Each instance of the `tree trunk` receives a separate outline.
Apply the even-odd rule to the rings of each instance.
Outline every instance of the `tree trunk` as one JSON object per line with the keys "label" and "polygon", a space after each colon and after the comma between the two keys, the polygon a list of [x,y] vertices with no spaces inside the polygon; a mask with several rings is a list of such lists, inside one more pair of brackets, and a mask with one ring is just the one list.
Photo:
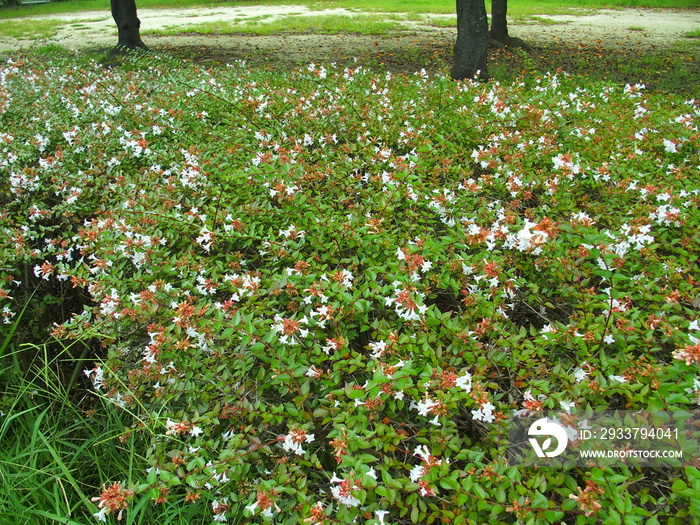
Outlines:
{"label": "tree trunk", "polygon": [[507,0],[492,0],[491,6],[491,24],[490,35],[492,39],[502,43],[507,43],[509,38],[506,19],[507,9]]}
{"label": "tree trunk", "polygon": [[488,80],[487,63],[487,56],[489,37],[488,23],[484,0],[456,0],[457,14],[457,38],[454,50],[454,60],[452,70],[452,79],[457,80],[475,78],[482,80]]}
{"label": "tree trunk", "polygon": [[132,49],[147,49],[145,45],[141,40],[139,31],[140,25],[140,21],[137,16],[137,10],[135,0],[110,0],[111,4],[111,12],[118,29],[118,39],[117,50]]}

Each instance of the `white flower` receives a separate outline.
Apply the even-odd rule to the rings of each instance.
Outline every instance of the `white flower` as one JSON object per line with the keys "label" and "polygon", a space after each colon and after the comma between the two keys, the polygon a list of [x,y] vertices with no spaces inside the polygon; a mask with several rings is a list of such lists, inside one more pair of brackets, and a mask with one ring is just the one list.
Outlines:
{"label": "white flower", "polygon": [[360,500],[358,499],[350,493],[345,493],[340,486],[332,487],[331,493],[338,501],[344,505],[354,507],[358,506],[360,504]]}
{"label": "white flower", "polygon": [[340,273],[343,279],[342,283],[341,283],[343,287],[348,287],[352,286],[352,283],[354,279],[354,277],[351,272],[345,269],[343,269]]}
{"label": "white flower", "polygon": [[586,212],[580,211],[572,216],[572,220],[576,222],[580,223],[584,225],[591,225],[595,223],[592,219]]}
{"label": "white flower", "polygon": [[304,451],[302,447],[302,443],[312,443],[315,439],[315,434],[308,434],[305,430],[293,428],[288,434],[284,436],[284,440],[281,445],[284,450],[288,452],[293,452],[297,455],[303,455]]}
{"label": "white flower", "polygon": [[539,224],[526,220],[524,227],[516,236],[518,242],[516,247],[520,251],[526,251],[531,248],[535,248],[544,243],[549,235],[543,231],[532,231],[532,228]]}
{"label": "white flower", "polygon": [[691,388],[685,389],[686,392],[690,394],[695,396],[695,398],[694,402],[700,404],[700,376],[696,377],[693,381],[693,385]]}
{"label": "white flower", "polygon": [[103,369],[99,366],[95,366],[92,370],[84,370],[83,372],[87,377],[92,379],[94,386],[96,390],[100,390],[104,383],[104,373]]}
{"label": "white flower", "polygon": [[300,324],[308,325],[308,318],[305,316],[298,320],[291,318],[282,318],[278,313],[275,317],[276,324],[272,325],[272,329],[276,332],[280,332],[283,334],[279,339],[281,343],[292,345],[298,344],[297,339],[306,337],[309,333],[309,329],[301,329]]}
{"label": "white flower", "polygon": [[377,342],[373,342],[369,343],[369,347],[373,350],[371,357],[375,359],[379,359],[383,354],[386,348],[387,344],[385,341],[381,341]]}
{"label": "white flower", "polygon": [[472,390],[472,375],[466,371],[464,375],[457,378],[456,382],[456,386],[462,388],[468,393]]}
{"label": "white flower", "polygon": [[572,401],[569,401],[565,400],[560,402],[561,409],[568,413],[570,413],[571,409],[576,407],[576,403]]}
{"label": "white flower", "polygon": [[422,465],[418,465],[414,466],[409,475],[410,479],[412,482],[416,482],[421,479],[425,472],[425,467]]}
{"label": "white flower", "polygon": [[667,139],[663,139],[664,147],[665,151],[671,153],[676,153],[677,151],[676,145],[674,142]]}
{"label": "white flower", "polygon": [[418,411],[419,415],[427,417],[430,410],[439,404],[427,398],[423,401],[418,402],[416,406],[415,406]]}
{"label": "white flower", "polygon": [[318,369],[313,365],[307,370],[308,371],[304,374],[308,377],[314,378],[316,379],[322,376],[322,371]]}
{"label": "white flower", "polygon": [[211,231],[205,226],[200,232],[200,236],[195,240],[207,252],[211,249],[213,241],[213,232]]}
{"label": "white flower", "polygon": [[226,522],[227,520],[225,512],[228,508],[228,498],[224,497],[221,501],[218,500],[214,500],[211,505],[212,509],[214,513],[213,520],[221,522]]}
{"label": "white flower", "polygon": [[587,378],[587,377],[590,374],[582,368],[578,368],[574,370],[574,377],[576,381],[576,382],[580,382]]}
{"label": "white flower", "polygon": [[580,437],[579,431],[571,426],[567,425],[565,425],[559,421],[555,420],[558,423],[562,426],[563,426],[569,440],[573,442],[579,441]]}
{"label": "white flower", "polygon": [[334,498],[344,505],[355,507],[362,503],[352,493],[352,489],[358,489],[350,479],[344,480],[337,477],[334,472],[330,482],[338,484],[331,489],[331,492]]}
{"label": "white flower", "polygon": [[494,407],[489,401],[484,404],[477,410],[472,410],[472,418],[475,420],[480,420],[489,423],[494,422],[495,418],[493,414]]}
{"label": "white flower", "polygon": [[301,237],[305,236],[305,231],[301,230],[297,230],[295,226],[291,225],[287,230],[279,230],[279,234],[287,238],[295,239]]}
{"label": "white flower", "polygon": [[422,459],[427,462],[428,461],[430,457],[430,453],[426,445],[419,445],[415,448],[414,452],[414,456],[420,457]]}

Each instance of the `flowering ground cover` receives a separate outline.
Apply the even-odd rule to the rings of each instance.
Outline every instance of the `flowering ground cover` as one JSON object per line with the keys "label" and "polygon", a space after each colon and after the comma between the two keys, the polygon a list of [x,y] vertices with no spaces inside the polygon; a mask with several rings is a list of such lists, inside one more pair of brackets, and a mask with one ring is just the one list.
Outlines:
{"label": "flowering ground cover", "polygon": [[[77,480],[83,492],[57,501],[68,523],[159,520],[170,523],[280,523],[689,523],[700,514],[700,472],[696,465],[660,471],[627,467],[558,470],[508,466],[504,430],[512,410],[637,409],[695,409],[700,399],[699,252],[700,101],[645,93],[644,87],[583,83],[560,72],[509,83],[453,83],[443,76],[378,74],[363,68],[304,67],[288,73],[249,70],[243,62],[219,68],[178,67],[163,57],[135,58],[114,69],[70,56],[10,58],[0,69],[0,279],[0,310],[6,333],[41,341],[77,371],[91,394],[74,402],[87,410],[85,426],[115,412],[124,426],[110,431],[93,448],[115,443],[129,454],[128,468],[96,467],[89,479]],[[33,345],[14,352],[23,363],[38,359]],[[17,380],[13,367],[2,369],[6,386]],[[6,416],[12,408],[5,397],[0,408]]]}

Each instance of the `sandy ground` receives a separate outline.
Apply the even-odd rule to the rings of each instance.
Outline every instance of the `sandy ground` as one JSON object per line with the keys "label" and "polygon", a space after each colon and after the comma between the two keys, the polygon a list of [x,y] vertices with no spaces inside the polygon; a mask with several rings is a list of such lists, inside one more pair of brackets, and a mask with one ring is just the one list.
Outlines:
{"label": "sandy ground", "polygon": [[[299,15],[354,14],[344,9],[312,11],[302,6],[247,6],[177,9],[139,9],[144,42],[153,50],[192,46],[208,46],[224,50],[234,48],[240,52],[264,52],[288,61],[298,61],[319,55],[331,58],[340,53],[347,55],[362,52],[377,45],[377,37],[364,35],[328,35],[316,34],[261,36],[241,35],[210,35],[190,34],[164,35],[148,34],[153,30],[220,20],[242,20],[267,16],[269,20],[279,17]],[[692,30],[700,29],[700,10],[669,10],[621,9],[617,10],[602,10],[582,16],[578,15],[543,16],[538,19],[509,23],[510,34],[531,43],[542,44],[550,42],[571,43],[604,47],[645,48],[653,49],[684,38],[684,34]],[[0,39],[0,51],[9,51],[50,44],[57,44],[69,49],[90,49],[110,47],[116,43],[116,28],[108,10],[40,17],[58,19],[66,23],[53,38],[34,40]],[[389,44],[398,47],[420,38],[429,38],[454,42],[457,29],[433,26],[427,18],[422,22],[397,22],[397,32]]]}

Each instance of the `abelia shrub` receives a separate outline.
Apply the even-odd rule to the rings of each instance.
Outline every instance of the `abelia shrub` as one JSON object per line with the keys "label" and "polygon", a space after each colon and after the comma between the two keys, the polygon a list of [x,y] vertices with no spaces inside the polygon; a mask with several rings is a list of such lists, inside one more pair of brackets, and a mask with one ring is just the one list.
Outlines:
{"label": "abelia shrub", "polygon": [[95,518],[105,521],[131,511],[137,500],[199,507],[206,523],[514,523],[651,523],[697,515],[698,470],[692,467],[661,473],[626,468],[559,471],[509,467],[505,452],[505,420],[513,410],[596,408],[655,409],[698,408],[698,302],[699,101],[644,93],[642,86],[579,85],[560,72],[526,83],[455,83],[423,73],[411,76],[312,65],[287,74],[247,70],[244,63],[211,70],[142,59],[129,69],[104,69],[93,63],[61,67],[28,59],[10,59],[0,70],[2,176],[0,321],[11,324],[28,286],[82,296],[83,304],[50,330],[54,339],[100,343],[100,357],[84,371],[93,391],[128,414],[145,462],[132,481],[106,478],[95,496]]}

